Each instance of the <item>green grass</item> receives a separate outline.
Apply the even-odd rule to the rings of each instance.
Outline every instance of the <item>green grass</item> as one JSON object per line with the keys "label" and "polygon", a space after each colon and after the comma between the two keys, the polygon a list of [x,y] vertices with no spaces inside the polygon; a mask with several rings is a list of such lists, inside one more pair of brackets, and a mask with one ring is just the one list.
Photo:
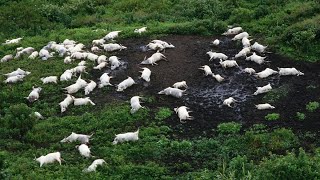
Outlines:
{"label": "green grass", "polygon": [[[53,58],[47,61],[23,59],[0,64],[1,74],[10,72],[19,67],[32,72],[20,83],[9,85],[3,83],[5,76],[0,76],[0,179],[106,179],[180,179],[319,179],[320,162],[317,136],[310,138],[310,144],[303,150],[299,148],[305,145],[304,139],[289,129],[281,128],[269,128],[262,124],[249,125],[235,122],[222,123],[217,126],[217,133],[207,137],[180,138],[174,135],[175,129],[164,122],[175,114],[170,107],[145,108],[132,115],[128,103],[112,103],[98,106],[70,107],[65,114],[61,115],[58,103],[66,97],[61,89],[75,82],[75,77],[69,82],[60,82],[56,85],[42,85],[40,77],[55,75],[60,76],[65,69],[75,67],[77,63],[63,64],[63,58]],[[0,57],[10,53],[14,53],[16,48],[21,46],[26,47],[31,46],[39,50],[50,41],[61,42],[67,38],[89,45],[93,39],[101,38],[108,32],[114,30],[122,30],[119,39],[149,37],[156,38],[167,34],[188,35],[217,35],[226,30],[227,25],[238,25],[243,27],[255,40],[267,45],[274,51],[298,60],[311,61],[319,60],[320,45],[319,40],[319,4],[315,1],[286,1],[282,0],[272,1],[261,1],[243,0],[239,1],[201,0],[163,0],[157,1],[117,0],[92,0],[43,1],[37,0],[13,1],[4,0],[0,6],[1,15],[0,40],[24,36],[20,44],[4,46],[0,45]],[[87,134],[95,133],[90,145],[94,157],[106,159],[107,165],[98,168],[96,173],[83,174],[81,170],[90,165],[94,159],[81,158],[75,147],[76,143],[64,144],[58,142],[72,132]],[[32,159],[44,154],[60,151],[64,160],[62,167],[55,163],[39,168],[39,164]],[[112,145],[115,134],[134,131],[140,128],[139,141]],[[289,87],[283,86],[267,94],[262,100],[272,103],[287,97]],[[33,85],[43,87],[39,100],[29,105],[24,97],[28,95]],[[319,102],[311,102],[306,105],[307,111],[314,112],[319,108]],[[143,26],[148,26],[148,32],[141,35],[134,34],[133,29]],[[47,119],[38,121],[31,115],[35,111],[39,112]],[[280,115],[275,113],[266,115],[267,120],[278,120]],[[156,97],[144,97],[143,102],[150,103],[156,102]],[[92,79],[91,73],[82,75],[86,79]],[[74,96],[82,97],[84,92],[79,92]],[[301,113],[296,115],[300,119],[305,118]],[[92,63],[88,69],[92,69]]]}
{"label": "green grass", "polygon": [[[200,0],[191,0],[185,3],[185,0],[163,0],[155,2],[150,0],[144,1],[131,0],[107,1],[93,0],[95,1],[83,0],[75,1],[71,0],[65,1],[51,1],[28,0],[11,3],[4,3],[0,8],[4,15],[0,19],[2,26],[0,29],[0,40],[1,42],[8,38],[23,36],[27,38],[41,37],[43,43],[51,40],[60,41],[66,38],[71,38],[86,43],[96,38],[102,37],[106,33],[103,31],[91,32],[95,29],[104,29],[108,31],[120,29],[126,32],[123,37],[133,37],[138,36],[131,33],[133,29],[138,27],[147,26],[150,31],[143,36],[154,34],[186,34],[209,35],[221,34],[225,30],[227,25],[240,25],[261,43],[266,44],[274,51],[298,60],[311,61],[318,61],[320,49],[319,36],[320,4],[314,0],[302,1],[291,0],[287,1],[280,0],[274,1],[258,1],[244,0],[240,1]],[[0,47],[0,57],[9,52]],[[33,40],[32,46],[39,48]],[[17,17],[15,19],[5,18],[13,16]],[[37,7],[33,6],[37,3]]]}

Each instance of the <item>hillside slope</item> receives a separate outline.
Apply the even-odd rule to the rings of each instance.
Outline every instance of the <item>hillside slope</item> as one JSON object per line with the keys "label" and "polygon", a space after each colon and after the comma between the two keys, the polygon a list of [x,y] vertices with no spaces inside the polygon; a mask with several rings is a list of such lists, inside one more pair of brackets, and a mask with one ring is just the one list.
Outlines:
{"label": "hillside slope", "polygon": [[[59,76],[67,69],[75,67],[80,61],[64,64],[63,58],[56,55],[48,60],[21,58],[0,64],[0,179],[320,179],[319,138],[320,93],[319,54],[319,3],[315,1],[294,1],[274,0],[266,1],[172,0],[148,1],[128,0],[49,0],[45,1],[37,0],[14,1],[2,0],[0,6],[1,16],[0,41],[23,36],[21,43],[9,45],[0,45],[0,57],[10,53],[15,54],[16,48],[32,46],[38,51],[50,41],[62,42],[68,38],[84,44],[86,52],[90,50],[92,40],[104,37],[109,31],[122,30],[118,38],[111,42],[123,44],[128,49],[109,53],[102,50],[96,54],[109,57],[113,55],[120,57],[123,64],[119,69],[113,70],[108,66],[100,71],[92,69],[97,63],[86,60],[88,73],[82,73],[81,77],[87,81],[92,80],[98,83],[100,75],[106,72],[112,77],[111,84],[116,85],[130,76],[138,83],[122,92],[117,92],[115,86],[96,88],[89,96],[96,105],[78,106],[70,105],[65,113],[61,113],[59,104],[66,96],[63,88],[76,82],[79,74],[75,74],[70,82],[59,82],[55,84],[42,84],[39,78],[49,76]],[[268,45],[267,62],[261,65],[241,58],[236,60],[240,67],[224,69],[220,66],[218,60],[208,61],[209,57],[206,52],[210,50],[222,52],[232,58],[242,47],[240,42],[231,41],[231,36],[221,36],[229,24],[242,26],[251,36],[252,40]],[[140,65],[145,56],[150,57],[154,52],[146,50],[145,45],[154,39],[166,40],[177,47],[163,51],[168,61],[161,61],[156,65]],[[265,79],[259,79],[242,72],[245,67],[253,67],[258,72],[267,68],[294,67],[304,72],[304,76],[285,76],[273,75]],[[59,142],[72,133],[93,134],[89,144],[93,157],[89,158],[82,157],[75,147],[80,142],[66,143]],[[178,81],[187,80],[188,87],[184,96],[179,99],[156,93]],[[58,151],[62,153],[62,166],[56,162],[41,167],[33,158]],[[15,84],[6,84],[4,74],[20,68],[31,72],[23,81]],[[139,141],[112,144],[116,134],[135,131],[139,128]],[[194,119],[184,123],[180,122],[173,108],[184,105],[188,106]],[[205,77],[199,67],[208,64],[213,72],[224,77],[226,81],[219,83],[210,76]],[[137,95],[142,96],[142,108],[135,114],[130,113],[130,98]],[[39,99],[31,104],[25,98],[34,86],[43,88]],[[103,158],[107,163],[98,167],[96,172],[88,173],[82,172],[97,158]],[[152,70],[151,81],[148,83],[139,78],[141,67],[147,67]],[[263,86],[269,83],[273,86],[273,90],[266,94],[253,96],[257,86]],[[276,109],[261,111],[255,109],[255,104],[268,103],[275,105]],[[230,108],[222,105],[223,100],[232,96],[238,101]],[[140,35],[133,33],[133,29],[147,25],[148,31]],[[217,38],[221,40],[221,44],[217,47],[211,45],[211,41]],[[76,97],[85,97],[84,90],[72,94]],[[35,111],[40,112],[45,119],[37,119],[34,115]]]}

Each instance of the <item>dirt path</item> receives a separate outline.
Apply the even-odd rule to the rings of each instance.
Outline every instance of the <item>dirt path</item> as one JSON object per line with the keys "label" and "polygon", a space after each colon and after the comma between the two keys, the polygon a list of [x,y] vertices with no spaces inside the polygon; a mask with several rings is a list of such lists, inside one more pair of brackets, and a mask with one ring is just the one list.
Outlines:
{"label": "dirt path", "polygon": [[[111,72],[111,75],[115,77],[110,83],[117,84],[130,76],[139,83],[121,93],[116,92],[114,88],[107,92],[99,90],[93,93],[92,99],[98,104],[110,103],[116,101],[128,100],[133,96],[137,95],[146,96],[155,96],[156,99],[154,103],[145,103],[145,106],[152,108],[165,107],[173,108],[184,105],[190,107],[193,112],[191,114],[195,119],[182,125],[175,114],[165,122],[175,130],[178,137],[198,135],[206,135],[211,134],[213,129],[221,122],[236,121],[240,122],[247,126],[257,123],[263,123],[272,126],[278,126],[291,127],[298,130],[308,130],[317,131],[320,124],[320,115],[319,110],[315,113],[307,114],[307,119],[302,122],[296,120],[296,112],[306,112],[304,105],[310,101],[319,101],[320,93],[320,75],[319,71],[320,67],[320,63],[314,64],[293,61],[275,54],[267,54],[267,60],[271,62],[261,65],[241,59],[237,60],[241,68],[233,68],[225,70],[218,66],[218,60],[208,62],[209,56],[205,53],[211,49],[215,51],[224,53],[230,57],[232,57],[242,49],[240,42],[237,43],[224,36],[218,37],[222,42],[219,47],[211,47],[210,42],[216,38],[198,36],[167,36],[160,39],[170,42],[177,47],[174,49],[169,49],[164,52],[169,61],[160,61],[158,66],[144,65],[139,65],[145,56],[150,57],[153,52],[144,52],[142,46],[153,40],[144,38],[120,40],[119,42],[129,48],[126,50],[114,53],[126,63],[124,67],[119,70]],[[257,86],[263,86],[271,82],[272,88],[287,87],[288,93],[282,100],[273,104],[277,109],[271,110],[259,111],[255,109],[255,104],[264,103],[262,99],[264,95],[252,96]],[[295,67],[306,74],[301,76],[280,77],[277,75],[264,79],[257,79],[241,71],[247,67],[252,67],[258,72],[263,70],[268,67],[277,70],[277,67]],[[161,90],[174,84],[174,83],[183,80],[187,81],[188,86],[187,95],[180,99],[156,94]],[[205,77],[199,67],[205,65],[209,65],[213,72],[225,77],[226,81],[219,83],[211,77]],[[141,69],[139,67],[147,67],[152,71],[151,82],[147,83],[139,79]],[[229,97],[233,97],[239,101],[234,108],[229,108],[222,105],[223,100]],[[280,113],[281,119],[273,122],[267,122],[263,117],[272,112]],[[102,73],[95,71],[94,75],[97,80]]]}

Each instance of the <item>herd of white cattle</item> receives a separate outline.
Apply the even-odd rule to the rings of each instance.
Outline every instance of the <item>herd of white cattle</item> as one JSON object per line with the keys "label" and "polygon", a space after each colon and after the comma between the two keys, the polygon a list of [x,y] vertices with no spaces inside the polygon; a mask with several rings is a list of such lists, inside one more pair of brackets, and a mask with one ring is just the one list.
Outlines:
{"label": "herd of white cattle", "polygon": [[[39,58],[43,60],[47,60],[53,57],[57,53],[59,57],[64,57],[64,63],[69,64],[76,60],[81,60],[76,67],[64,71],[59,78],[57,76],[39,77],[43,84],[52,83],[58,84],[58,78],[61,81],[71,81],[73,76],[79,75],[75,83],[63,88],[68,93],[65,99],[59,103],[61,113],[65,112],[71,103],[75,106],[95,104],[89,97],[77,98],[71,95],[83,89],[85,95],[89,95],[96,87],[101,88],[108,86],[114,86],[109,82],[113,77],[106,73],[104,73],[100,76],[98,84],[91,79],[89,83],[85,80],[81,78],[81,73],[87,73],[87,60],[97,64],[93,69],[101,71],[109,66],[112,71],[123,65],[119,57],[115,56],[97,55],[96,53],[119,51],[128,49],[124,46],[116,43],[104,43],[111,41],[118,37],[121,31],[114,31],[109,33],[103,38],[92,41],[91,52],[85,51],[85,45],[72,40],[66,39],[61,43],[51,41],[38,52],[34,48],[30,47],[25,48],[21,47],[17,48],[15,56],[12,54],[5,55],[0,62],[6,62],[26,56],[30,59]],[[206,53],[210,57],[209,61],[217,59],[223,68],[239,67],[236,59],[244,57],[246,61],[251,61],[261,65],[266,62],[265,58],[256,54],[264,55],[267,47],[255,42],[252,46],[249,39],[249,34],[240,27],[234,27],[227,30],[223,35],[233,36],[232,41],[241,40],[244,48],[232,58],[228,60],[228,56],[222,53],[210,51]],[[175,46],[162,40],[154,40],[145,46],[150,50],[157,51],[152,55],[144,60],[139,64],[146,65],[158,65],[157,62],[168,59],[161,52],[169,48],[175,48]],[[90,149],[87,145],[92,135],[79,134],[72,132],[73,133],[59,142],[78,142],[82,144],[76,146],[81,156],[88,158],[92,157]],[[303,73],[294,68],[278,68],[278,71],[268,68],[263,71],[257,73],[253,68],[247,67],[243,71],[258,78],[266,78],[274,74],[285,75],[304,75]],[[175,82],[172,87],[168,87],[158,92],[158,94],[164,94],[179,98],[183,96],[188,87],[186,81]],[[3,83],[16,83],[22,80],[31,73],[20,68],[14,71],[3,75],[8,78]],[[139,129],[137,131],[117,134],[113,141],[113,145],[128,141],[138,141]],[[39,162],[41,167],[45,164],[51,163],[57,161],[61,164],[62,159],[60,152],[55,152],[34,159]],[[189,108],[184,106],[174,108],[181,123],[194,119],[190,114]],[[207,65],[203,65],[199,69],[204,71],[205,76],[212,76],[217,82],[222,82],[227,78],[212,72],[211,68]],[[129,77],[117,85],[116,91],[122,92],[136,83],[133,78]],[[32,87],[31,93],[25,98],[31,103],[39,99],[42,87]],[[131,108],[130,113],[135,113],[142,107],[140,103],[141,97],[135,96],[130,99]],[[96,159],[89,167],[83,170],[83,172],[91,172],[96,170],[97,166],[105,163],[104,159]],[[146,67],[142,67],[140,78],[147,82],[150,82],[151,70]],[[270,83],[262,87],[258,87],[254,95],[265,93],[273,89]],[[257,109],[262,110],[276,108],[268,103],[255,105]],[[234,97],[230,97],[224,100],[222,104],[229,107],[237,101]],[[5,41],[4,45],[9,44],[18,43],[24,38],[18,38]],[[140,34],[146,31],[147,27],[143,27],[133,31]],[[216,39],[211,43],[215,46],[219,46],[220,40]],[[35,112],[35,116],[41,119],[45,119],[39,112]]]}

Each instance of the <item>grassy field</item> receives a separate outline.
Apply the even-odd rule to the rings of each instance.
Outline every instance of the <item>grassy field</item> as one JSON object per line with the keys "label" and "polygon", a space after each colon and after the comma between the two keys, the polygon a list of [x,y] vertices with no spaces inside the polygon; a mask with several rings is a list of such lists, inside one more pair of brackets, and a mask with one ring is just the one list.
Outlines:
{"label": "grassy field", "polygon": [[[5,76],[0,76],[0,179],[180,179],[319,179],[320,161],[319,134],[315,132],[296,132],[290,129],[275,127],[271,128],[259,123],[245,128],[239,122],[221,123],[213,131],[214,136],[185,139],[172,136],[173,129],[165,123],[166,118],[176,114],[169,107],[146,108],[131,116],[129,104],[124,102],[117,102],[97,108],[90,106],[70,108],[66,114],[61,115],[58,103],[65,98],[60,88],[66,87],[71,82],[60,82],[56,85],[43,85],[42,100],[29,105],[24,97],[28,95],[32,86],[41,84],[40,77],[52,75],[61,75],[65,69],[73,67],[77,64],[63,64],[63,58],[53,58],[47,61],[29,60],[25,58],[0,64],[1,74],[13,71],[19,67],[33,71],[22,83],[7,85],[3,83]],[[220,34],[226,30],[227,25],[240,25],[256,40],[264,44],[268,44],[271,51],[278,53],[299,61],[320,62],[320,1],[278,0],[236,0],[161,0],[157,1],[121,0],[56,0],[34,0],[18,1],[0,0],[0,42],[13,38],[23,36],[21,44],[0,46],[0,57],[14,52],[16,48],[32,46],[38,50],[52,40],[60,42],[67,38],[89,45],[93,39],[101,38],[110,30],[123,30],[119,39],[147,37],[158,37],[168,34],[187,35],[213,35]],[[106,165],[98,168],[96,173],[82,173],[82,170],[90,165],[94,159],[87,159],[80,156],[75,143],[63,144],[58,141],[69,135],[72,131],[87,134],[94,133],[94,138],[90,143],[93,155],[106,160]],[[60,150],[64,161],[62,167],[55,163],[39,168],[39,164],[32,158]],[[138,126],[140,130],[139,141],[113,146],[112,141],[115,134],[137,130]],[[319,113],[319,102],[311,102],[306,107],[307,112]],[[142,26],[148,26],[148,32],[140,36],[133,33],[134,29]],[[29,115],[38,110],[45,116],[46,120],[39,120]],[[277,114],[270,114],[266,119],[272,121],[277,119]],[[305,114],[298,112],[297,117],[303,121]],[[90,79],[92,75],[84,73],[83,78]],[[151,102],[154,97],[148,97]],[[75,95],[81,96],[82,92]]]}
{"label": "grassy field", "polygon": [[[313,61],[319,60],[320,45],[319,41],[320,33],[320,27],[319,23],[320,17],[320,3],[315,0],[301,1],[303,0],[261,0],[257,1],[247,0],[236,1],[232,0],[223,1],[215,0],[163,0],[155,2],[150,0],[145,1],[131,0],[122,0],[116,1],[110,0],[102,1],[98,0],[92,1],[88,0],[48,1],[35,0],[19,1],[10,1],[4,0],[3,5],[0,6],[0,10],[3,14],[0,20],[0,41],[18,36],[25,36],[27,40],[31,37],[33,46],[37,46],[36,42],[47,42],[50,36],[50,40],[66,38],[65,36],[86,42],[90,41],[93,37],[98,37],[99,33],[88,33],[89,30],[100,28],[108,30],[114,30],[116,29],[127,30],[142,26],[148,26],[150,30],[150,34],[199,34],[203,35],[218,34],[222,33],[225,29],[226,25],[241,25],[249,34],[253,34],[262,42],[269,45],[273,52],[277,52],[291,57],[296,60]],[[7,50],[0,48],[0,56]],[[37,41],[33,38],[37,35]]]}

